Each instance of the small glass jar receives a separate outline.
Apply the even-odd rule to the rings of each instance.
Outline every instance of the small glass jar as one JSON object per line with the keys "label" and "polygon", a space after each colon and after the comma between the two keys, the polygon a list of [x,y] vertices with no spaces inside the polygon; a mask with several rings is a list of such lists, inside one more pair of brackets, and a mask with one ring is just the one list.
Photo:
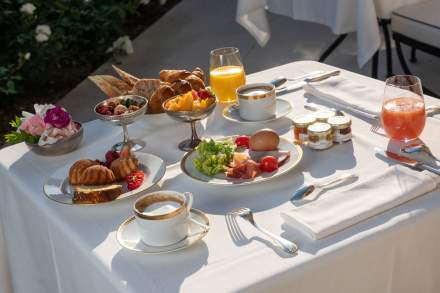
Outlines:
{"label": "small glass jar", "polygon": [[332,126],[333,141],[337,143],[342,143],[351,140],[352,136],[351,125],[351,120],[349,117],[345,116],[335,116],[328,119],[328,123]]}
{"label": "small glass jar", "polygon": [[314,115],[306,114],[304,115],[300,115],[293,118],[294,130],[294,136],[295,140],[301,143],[307,142],[308,138],[308,135],[307,130],[308,126],[316,122],[316,118]]}
{"label": "small glass jar", "polygon": [[331,124],[326,123],[316,122],[308,127],[308,146],[313,149],[318,150],[322,150],[330,148],[333,144],[332,129],[330,125]]}
{"label": "small glass jar", "polygon": [[330,110],[321,110],[314,113],[314,114],[317,120],[317,122],[327,123],[328,119],[335,116],[336,114],[334,111]]}

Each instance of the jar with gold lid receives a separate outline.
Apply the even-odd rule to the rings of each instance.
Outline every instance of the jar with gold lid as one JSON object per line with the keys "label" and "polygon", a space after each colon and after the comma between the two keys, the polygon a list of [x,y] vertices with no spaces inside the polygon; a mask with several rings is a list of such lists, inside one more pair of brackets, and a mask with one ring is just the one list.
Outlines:
{"label": "jar with gold lid", "polygon": [[308,114],[304,114],[306,115],[300,115],[293,118],[294,132],[294,136],[295,140],[301,143],[307,142],[308,138],[307,130],[308,126],[316,122],[316,118],[314,115]]}
{"label": "jar with gold lid", "polygon": [[352,136],[351,123],[351,119],[347,116],[335,116],[328,119],[328,123],[332,126],[333,141],[337,143],[342,143],[351,140]]}
{"label": "jar with gold lid", "polygon": [[320,110],[316,112],[315,111],[314,115],[316,118],[317,122],[327,123],[328,119],[335,116],[336,114],[334,111],[330,110]]}
{"label": "jar with gold lid", "polygon": [[313,149],[318,150],[322,150],[330,148],[333,144],[332,129],[329,123],[316,122],[308,127],[308,146]]}

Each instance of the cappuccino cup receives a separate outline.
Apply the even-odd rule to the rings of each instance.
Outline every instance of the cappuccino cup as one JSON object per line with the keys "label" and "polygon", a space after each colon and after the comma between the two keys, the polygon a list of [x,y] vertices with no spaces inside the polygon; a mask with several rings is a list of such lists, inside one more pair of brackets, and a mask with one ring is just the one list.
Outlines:
{"label": "cappuccino cup", "polygon": [[275,117],[276,113],[276,99],[275,86],[269,83],[252,83],[240,87],[236,90],[239,112],[240,117],[245,120],[252,121],[266,120]]}
{"label": "cappuccino cup", "polygon": [[193,201],[193,197],[191,193],[181,193],[173,191],[158,191],[146,195],[138,199],[135,203],[133,208],[137,225],[141,240],[146,244],[152,246],[164,246],[174,244],[186,238],[189,233],[191,218],[190,211]]}

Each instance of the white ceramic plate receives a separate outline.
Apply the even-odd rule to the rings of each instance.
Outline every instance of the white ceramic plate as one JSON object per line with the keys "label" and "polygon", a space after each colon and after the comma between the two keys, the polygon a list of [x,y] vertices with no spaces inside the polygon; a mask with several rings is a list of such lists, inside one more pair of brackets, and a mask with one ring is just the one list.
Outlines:
{"label": "white ceramic plate", "polygon": [[[200,172],[196,169],[193,163],[193,158],[197,157],[197,153],[196,150],[189,152],[182,158],[180,166],[183,172],[192,179],[214,185],[231,186],[239,186],[258,183],[271,180],[282,175],[291,170],[296,166],[297,166],[301,159],[303,154],[301,147],[283,138],[280,137],[279,150],[284,152],[286,151],[290,152],[290,157],[287,162],[280,166],[278,170],[270,173],[263,173],[255,178],[251,179],[242,179],[230,178],[222,173],[211,177]],[[267,152],[267,155],[271,155],[271,152]]]}
{"label": "white ceramic plate", "polygon": [[137,228],[134,216],[127,219],[119,226],[117,233],[117,239],[121,246],[129,250],[151,254],[156,254],[167,253],[187,248],[201,239],[209,232],[210,222],[206,214],[199,210],[195,209],[190,209],[191,217],[198,222],[207,226],[208,229],[203,228],[199,225],[193,222],[190,222],[190,231],[188,236],[182,240],[174,244],[165,246],[150,246],[141,241]]}
{"label": "white ceramic plate", "polygon": [[[166,168],[164,161],[155,155],[137,152],[135,155],[139,161],[139,169],[145,173],[145,177],[141,186],[133,191],[129,191],[126,188],[126,184],[122,184],[125,192],[114,200],[119,200],[130,197],[143,191],[154,185],[156,183],[164,176]],[[69,169],[73,163],[65,166],[55,171],[44,185],[44,192],[47,197],[57,202],[65,204],[82,205],[94,205],[92,204],[87,204],[75,203],[72,201],[73,195],[73,187],[69,182],[68,177]],[[100,205],[104,203],[96,203]]]}
{"label": "white ceramic plate", "polygon": [[228,120],[233,122],[251,124],[262,123],[266,123],[272,121],[277,120],[289,114],[292,110],[292,104],[286,100],[280,99],[276,99],[276,113],[274,117],[269,119],[256,121],[243,120],[240,116],[238,107],[234,104],[226,106],[223,111],[223,117]]}

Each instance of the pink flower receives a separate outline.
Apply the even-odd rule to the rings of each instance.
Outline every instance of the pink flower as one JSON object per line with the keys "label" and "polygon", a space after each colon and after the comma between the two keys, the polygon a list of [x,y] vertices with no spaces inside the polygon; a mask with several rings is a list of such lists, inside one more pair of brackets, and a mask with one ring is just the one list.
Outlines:
{"label": "pink flower", "polygon": [[47,110],[44,118],[44,122],[50,124],[54,127],[59,128],[63,128],[67,126],[71,121],[70,115],[62,108],[58,106],[55,107]]}
{"label": "pink flower", "polygon": [[46,125],[42,118],[37,114],[25,119],[22,123],[19,128],[22,131],[34,136],[41,136],[41,134],[45,131],[46,127]]}

